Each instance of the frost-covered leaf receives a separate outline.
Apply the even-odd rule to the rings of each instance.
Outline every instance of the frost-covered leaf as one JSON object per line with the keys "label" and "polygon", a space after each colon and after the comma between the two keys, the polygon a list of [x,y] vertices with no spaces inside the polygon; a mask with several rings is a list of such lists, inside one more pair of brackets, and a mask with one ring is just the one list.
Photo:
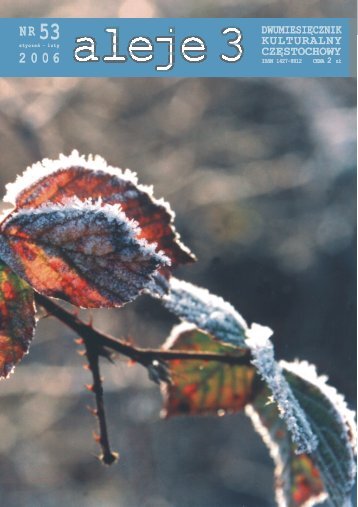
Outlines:
{"label": "frost-covered leaf", "polygon": [[132,300],[147,288],[154,289],[157,269],[168,264],[168,259],[162,254],[155,251],[155,246],[137,238],[137,228],[117,207],[108,205],[102,207],[72,199],[65,205],[51,205],[33,209],[24,209],[12,215],[2,224],[0,238],[0,257],[20,276],[42,294],[62,298],[80,307],[108,307],[119,306]]}
{"label": "frost-covered leaf", "polygon": [[207,290],[177,279],[173,277],[170,281],[170,291],[162,300],[164,306],[170,311],[182,320],[194,324],[199,328],[209,333],[216,339],[235,346],[246,348],[245,335],[247,328],[246,322],[234,308],[220,297],[213,295]]}
{"label": "frost-covered leaf", "polygon": [[162,250],[172,261],[172,268],[176,265],[195,261],[195,256],[181,243],[174,226],[174,213],[163,199],[154,199],[152,187],[138,185],[136,174],[127,169],[123,171],[118,168],[108,166],[104,159],[98,156],[86,158],[73,151],[69,157],[61,155],[58,160],[51,160],[45,159],[29,168],[13,183],[7,185],[6,201],[16,205],[17,209],[26,208],[35,208],[46,203],[62,203],[64,200],[75,196],[82,200],[90,198],[95,200],[100,198],[104,204],[119,204],[122,210],[129,219],[133,219],[139,223],[138,237],[147,239],[150,243],[155,242],[158,246],[158,250]]}
{"label": "frost-covered leaf", "polygon": [[272,345],[268,337],[273,333],[270,329],[255,324],[249,329],[245,321],[232,306],[221,298],[211,294],[206,290],[174,278],[170,279],[170,292],[163,297],[162,301],[165,307],[184,321],[194,324],[199,328],[209,333],[213,338],[230,345],[250,350],[253,356],[252,364],[258,369],[260,375],[272,390],[273,396],[280,409],[280,415],[284,418],[299,452],[311,452],[317,444],[315,436],[306,418],[283,375],[280,367],[275,360]]}
{"label": "frost-covered leaf", "polygon": [[356,470],[354,457],[356,429],[354,419],[354,413],[349,410],[342,396],[337,393],[335,389],[327,385],[325,377],[318,377],[314,367],[305,362],[288,363],[283,361],[280,364],[282,372],[290,386],[317,438],[317,447],[311,454],[297,454],[295,445],[291,439],[284,419],[280,417],[276,404],[272,400],[272,392],[266,385],[246,409],[256,429],[260,433],[268,447],[275,463],[276,496],[279,507],[309,507],[315,505],[328,496],[329,504],[335,507],[348,507],[350,503],[349,496],[354,483]]}
{"label": "frost-covered leaf", "polygon": [[252,364],[255,365],[260,375],[272,392],[272,396],[278,407],[280,416],[284,419],[286,425],[291,434],[293,442],[296,443],[297,453],[311,453],[317,446],[317,439],[305,414],[290,387],[283,374],[281,366],[275,361],[274,354],[273,345],[269,337],[273,334],[271,329],[257,324],[253,324],[250,329],[246,331],[247,338],[246,343],[249,347],[253,356]]}
{"label": "frost-covered leaf", "polygon": [[275,494],[278,507],[310,507],[323,500],[326,496],[322,482],[320,472],[308,454],[296,454],[294,445],[284,420],[280,417],[276,402],[272,402],[272,394],[267,386],[264,386],[251,404],[246,406],[246,413],[251,419],[256,430],[262,437],[270,452],[275,464]]}
{"label": "frost-covered leaf", "polygon": [[242,409],[252,398],[254,386],[255,369],[250,363],[247,350],[239,349],[224,345],[216,341],[210,336],[190,324],[183,323],[174,328],[163,348],[167,350],[171,349],[198,352],[204,352],[225,354],[242,359],[242,364],[226,364],[218,361],[192,360],[186,360],[178,359],[170,361],[170,371],[171,383],[163,385],[164,405],[163,416],[169,416],[183,414],[208,414],[223,415],[228,412],[235,412]]}
{"label": "frost-covered leaf", "polygon": [[289,363],[282,361],[281,364],[284,370],[286,378],[296,398],[305,412],[307,418],[318,439],[318,445],[312,456],[319,470],[331,503],[335,507],[348,506],[350,493],[354,484],[356,473],[355,457],[356,447],[356,427],[354,413],[348,409],[344,399],[335,389],[326,383],[327,377],[318,377],[314,366],[310,365],[306,362]]}
{"label": "frost-covered leaf", "polygon": [[29,285],[15,274],[10,268],[0,261],[0,377],[7,377],[12,371],[14,367],[28,351],[33,335],[35,327],[35,313],[33,291]]}

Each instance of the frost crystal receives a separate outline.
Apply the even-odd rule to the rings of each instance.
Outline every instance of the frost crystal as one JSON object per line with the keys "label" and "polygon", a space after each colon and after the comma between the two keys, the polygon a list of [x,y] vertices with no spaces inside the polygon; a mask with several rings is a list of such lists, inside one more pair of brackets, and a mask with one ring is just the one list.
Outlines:
{"label": "frost crystal", "polygon": [[318,375],[317,372],[316,367],[306,361],[301,361],[287,362],[281,359],[280,364],[284,369],[293,373],[304,380],[309,382],[317,387],[321,392],[331,403],[335,410],[335,417],[340,424],[350,432],[346,436],[347,440],[349,436],[350,445],[352,448],[352,454],[356,452],[357,448],[356,431],[355,412],[349,409],[343,395],[339,393],[334,387],[327,384],[328,378],[326,375]]}
{"label": "frost crystal", "polygon": [[234,308],[220,297],[213,295],[207,290],[179,280],[175,278],[171,278],[170,283],[170,292],[162,300],[165,307],[174,314],[184,321],[195,324],[196,326],[212,335],[217,339],[226,343],[240,347],[248,347],[245,343],[245,332],[247,328],[246,322]]}
{"label": "frost crystal", "polygon": [[339,393],[334,387],[327,384],[328,377],[324,375],[319,376],[316,371],[316,367],[306,361],[300,361],[288,362],[281,360],[280,365],[287,370],[316,386],[321,392],[331,403],[335,410],[335,414],[337,421],[348,430],[349,434],[346,435],[347,440],[349,436],[350,445],[352,448],[352,454],[356,452],[357,448],[356,431],[355,412],[349,409],[343,395]]}
{"label": "frost crystal", "polygon": [[[96,199],[100,198],[103,204],[120,205],[128,218],[137,221],[141,229],[139,237],[146,238],[150,243],[156,242],[159,250],[163,250],[172,261],[172,266],[193,262],[195,257],[186,246],[181,243],[179,234],[175,231],[174,222],[175,214],[164,200],[154,198],[152,186],[138,185],[136,174],[127,169],[123,171],[118,168],[107,165],[106,161],[99,156],[86,158],[74,150],[70,156],[60,155],[58,160],[51,160],[45,159],[29,168],[13,183],[7,185],[7,193],[5,200],[14,203],[18,211],[27,208],[36,208],[47,203],[64,203],[67,199],[75,196],[82,200],[90,198]],[[168,274],[168,268],[163,270]]]}
{"label": "frost crystal", "polygon": [[[326,487],[334,504],[340,506],[343,502],[345,506],[349,506],[350,502],[346,497],[350,492],[355,482],[356,470],[356,462],[355,458],[356,448],[356,434],[355,413],[348,409],[345,399],[334,387],[327,385],[327,376],[317,376],[316,368],[306,361],[289,363],[281,360],[280,364],[285,372],[291,373],[307,385],[312,385],[316,396],[311,395],[309,401],[311,406],[315,406],[317,414],[319,412],[316,407],[325,408],[325,420],[315,420],[315,411],[310,415],[306,409],[307,414],[316,433],[323,443],[315,453],[316,460],[323,475]],[[296,387],[298,396],[303,396],[302,401],[306,401],[305,391]],[[338,454],[337,451],[337,436],[339,441]]]}
{"label": "frost crystal", "polygon": [[[90,169],[96,171],[102,171],[132,183],[138,188],[137,174],[128,169],[122,170],[107,164],[106,160],[98,155],[94,156],[90,154],[87,158],[79,153],[76,149],[68,156],[60,154],[58,160],[45,159],[32,165],[26,169],[22,175],[17,177],[16,182],[5,185],[7,192],[3,201],[15,204],[18,196],[25,190],[41,179],[55,173],[60,170],[64,170],[73,167],[81,167],[85,169]],[[151,192],[151,187],[140,186],[141,189]]]}
{"label": "frost crystal", "polygon": [[301,408],[283,374],[280,366],[275,360],[274,356],[273,345],[269,338],[273,333],[268,327],[264,327],[254,323],[251,328],[246,331],[246,344],[251,350],[253,357],[252,363],[256,366],[260,375],[267,384],[272,392],[273,397],[277,404],[281,417],[285,422],[295,444],[297,448],[297,453],[312,453],[316,448],[318,444],[317,439],[312,430],[303,410]]}
{"label": "frost crystal", "polygon": [[0,240],[0,257],[39,292],[48,295],[61,298],[83,307],[103,307],[120,306],[136,297],[148,287],[154,287],[158,268],[168,265],[171,261],[161,252],[156,252],[156,245],[138,237],[138,229],[135,222],[127,219],[117,206],[93,204],[88,201],[83,202],[73,197],[64,204],[43,205],[36,209],[24,209],[13,215],[2,224]]}

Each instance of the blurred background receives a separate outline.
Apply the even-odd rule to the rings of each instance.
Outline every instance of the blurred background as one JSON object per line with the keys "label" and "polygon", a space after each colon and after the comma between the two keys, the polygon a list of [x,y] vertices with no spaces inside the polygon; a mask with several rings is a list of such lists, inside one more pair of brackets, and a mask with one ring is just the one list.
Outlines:
{"label": "blurred background", "polygon": [[[356,381],[355,347],[356,269],[356,167],[356,79],[32,79],[0,79],[0,190],[28,166],[44,157],[54,158],[75,148],[84,154],[101,154],[110,164],[136,171],[142,184],[154,184],[155,196],[167,199],[177,214],[176,224],[183,240],[199,257],[196,265],[177,269],[176,276],[208,288],[232,303],[248,321],[272,327],[276,356],[290,361],[297,357],[314,363],[346,397],[354,409]],[[120,357],[115,365],[103,365],[106,404],[112,445],[122,453],[118,464],[110,468],[101,467],[94,457],[98,450],[90,434],[97,424],[85,407],[94,403],[83,385],[91,381],[71,332],[50,318],[40,320],[31,351],[10,379],[0,383],[0,504],[9,507],[56,507],[61,505],[121,507],[274,507],[273,468],[267,450],[243,414],[219,418],[209,417],[160,419],[161,400],[159,391],[139,366],[130,367]],[[353,2],[332,0],[292,3],[286,1],[220,1],[177,2],[160,0],[111,1],[94,4],[87,1],[56,2],[35,0],[31,3],[2,1],[0,12],[3,17],[149,16],[306,17],[353,16]],[[92,311],[95,326],[116,336],[130,338],[143,346],[160,346],[176,321],[158,303],[143,296],[122,310]]]}

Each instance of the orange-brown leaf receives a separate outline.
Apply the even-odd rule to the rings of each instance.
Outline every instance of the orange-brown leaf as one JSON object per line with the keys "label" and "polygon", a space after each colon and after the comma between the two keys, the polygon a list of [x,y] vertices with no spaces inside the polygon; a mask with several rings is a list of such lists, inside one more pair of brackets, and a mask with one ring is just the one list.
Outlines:
{"label": "orange-brown leaf", "polygon": [[[227,412],[234,412],[242,409],[251,400],[253,391],[253,382],[255,375],[255,369],[251,364],[239,365],[226,364],[221,362],[197,360],[178,360],[170,360],[170,372],[172,383],[163,387],[164,401],[164,415],[169,416],[183,414],[209,414],[222,415]],[[188,324],[181,324],[175,328],[163,348],[167,349],[228,354],[242,357],[248,354],[247,349],[236,350],[231,347],[220,344],[207,334]]]}
{"label": "orange-brown leaf", "polygon": [[174,226],[174,215],[168,203],[154,198],[151,187],[139,185],[135,174],[128,170],[124,171],[107,165],[105,161],[99,157],[84,159],[75,151],[68,157],[62,156],[56,161],[45,160],[31,167],[13,184],[7,185],[8,193],[4,200],[14,203],[17,208],[35,208],[47,202],[60,203],[67,199],[75,196],[82,200],[90,198],[95,200],[100,198],[104,204],[119,204],[128,218],[137,221],[140,227],[139,237],[144,238],[151,242],[157,243],[158,249],[163,251],[172,261],[172,266],[195,261],[195,256],[181,242]]}
{"label": "orange-brown leaf", "polygon": [[146,288],[154,289],[157,269],[167,264],[167,258],[154,250],[154,246],[137,238],[137,228],[115,207],[107,205],[102,207],[71,200],[66,206],[56,205],[41,207],[36,210],[26,209],[14,214],[2,224],[0,240],[0,256],[23,278],[39,292],[45,295],[62,298],[80,307],[107,307],[120,306],[136,297]]}
{"label": "orange-brown leaf", "polygon": [[33,291],[26,282],[17,276],[10,268],[0,261],[0,377],[7,377],[12,371],[14,367],[28,351],[33,335],[35,327],[35,312],[33,296]]}

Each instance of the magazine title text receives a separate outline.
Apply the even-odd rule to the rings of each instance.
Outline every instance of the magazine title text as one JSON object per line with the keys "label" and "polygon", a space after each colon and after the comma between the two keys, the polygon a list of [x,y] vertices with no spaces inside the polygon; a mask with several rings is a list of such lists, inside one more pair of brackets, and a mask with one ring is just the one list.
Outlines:
{"label": "magazine title text", "polygon": [[[177,41],[174,28],[169,28],[167,33],[153,37],[141,35],[136,36],[126,40],[121,35],[120,28],[110,27],[103,29],[108,35],[108,51],[104,54],[100,54],[95,36],[80,36],[75,38],[74,61],[80,63],[96,63],[101,61],[112,64],[125,64],[128,60],[142,65],[151,62],[156,62],[155,71],[169,71],[174,69],[176,58],[180,58],[184,61],[193,64],[199,64],[207,59],[209,49],[205,39],[197,35],[189,35]],[[243,55],[242,36],[240,28],[231,25],[222,29],[221,36],[225,38],[227,50],[222,52],[219,56],[224,63],[237,63]]]}

